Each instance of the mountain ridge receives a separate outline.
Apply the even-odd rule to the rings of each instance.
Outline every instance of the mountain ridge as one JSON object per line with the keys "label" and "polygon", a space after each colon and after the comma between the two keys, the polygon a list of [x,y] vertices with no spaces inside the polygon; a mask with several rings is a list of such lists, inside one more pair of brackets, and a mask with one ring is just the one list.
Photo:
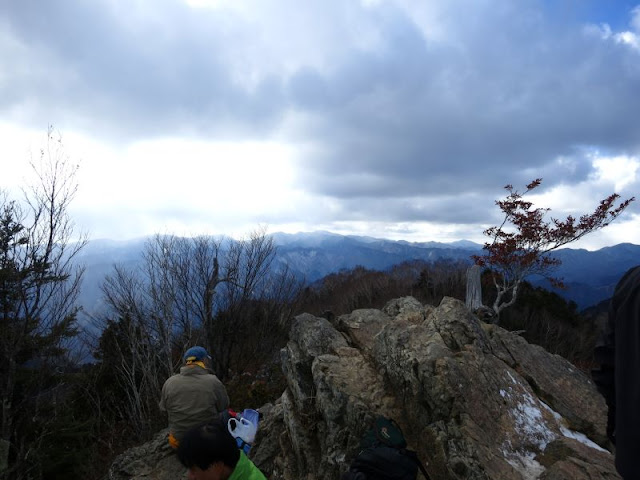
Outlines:
{"label": "mountain ridge", "polygon": [[[450,243],[432,242],[411,242],[317,231],[305,233],[290,234],[279,232],[270,234],[276,245],[276,265],[285,266],[311,284],[329,274],[360,266],[375,270],[385,270],[405,261],[420,260],[429,262],[444,260],[471,262],[470,256],[482,252],[482,245],[465,240]],[[640,245],[623,243],[593,251],[566,248],[557,250],[553,255],[563,261],[553,274],[563,279],[568,288],[554,291],[568,300],[574,301],[580,309],[595,305],[611,296],[616,283],[625,271],[632,266],[640,263]],[[89,241],[78,257],[78,261],[85,265],[85,276],[79,300],[86,313],[94,314],[101,309],[100,286],[106,274],[111,273],[114,264],[123,265],[127,268],[134,268],[141,260],[145,242],[153,237],[143,237],[125,241],[102,239]],[[552,289],[544,279],[532,277],[529,281],[535,285]]]}

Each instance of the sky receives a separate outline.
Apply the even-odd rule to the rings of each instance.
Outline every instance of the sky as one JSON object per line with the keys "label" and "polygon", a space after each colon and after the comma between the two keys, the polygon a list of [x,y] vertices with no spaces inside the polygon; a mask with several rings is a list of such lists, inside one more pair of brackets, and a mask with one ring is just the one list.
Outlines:
{"label": "sky", "polygon": [[245,236],[261,226],[272,232],[327,231],[415,242],[469,240],[484,243],[483,230],[503,221],[494,201],[505,196],[507,183],[521,192],[536,177],[544,181],[528,198],[537,206],[550,208],[553,218],[588,214],[610,193],[639,198],[614,223],[570,246],[592,250],[625,242],[640,244],[640,0],[305,0],[58,0],[4,0],[0,5],[0,187],[12,195],[31,181],[30,159],[45,144],[48,125],[61,136],[68,159],[78,166],[78,192],[69,210],[78,230],[94,238],[125,240],[156,233]]}

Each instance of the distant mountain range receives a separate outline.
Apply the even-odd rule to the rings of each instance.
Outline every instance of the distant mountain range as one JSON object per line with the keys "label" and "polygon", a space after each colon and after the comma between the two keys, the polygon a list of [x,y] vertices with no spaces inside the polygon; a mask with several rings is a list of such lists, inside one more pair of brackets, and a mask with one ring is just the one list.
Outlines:
{"label": "distant mountain range", "polygon": [[[281,233],[272,234],[277,250],[276,262],[287,265],[294,272],[302,276],[310,283],[332,273],[358,266],[378,270],[384,270],[402,262],[416,259],[428,261],[451,259],[471,262],[470,255],[481,253],[482,245],[465,240],[449,243],[427,242],[415,243],[357,236],[347,236],[319,231],[320,232],[289,234]],[[593,251],[578,249],[561,249],[553,254],[563,262],[554,274],[563,279],[568,288],[556,292],[564,297],[577,303],[580,309],[594,305],[610,297],[618,280],[627,269],[640,263],[640,245],[626,243]],[[111,272],[115,263],[132,268],[141,261],[141,255],[146,238],[127,241],[93,240],[81,252],[80,260],[86,267],[85,276],[79,301],[88,313],[97,313],[102,305],[100,287],[105,275]],[[530,278],[531,283],[548,287],[543,279]]]}
{"label": "distant mountain range", "polygon": [[346,236],[325,232],[289,234],[277,233],[272,235],[277,246],[277,261],[288,265],[291,270],[304,276],[307,281],[312,282],[334,272],[359,266],[377,270],[383,270],[408,260],[418,259],[428,261],[435,261],[439,259],[469,260],[470,255],[480,252],[482,245],[467,241],[444,243],[432,242],[414,243],[356,236]]}

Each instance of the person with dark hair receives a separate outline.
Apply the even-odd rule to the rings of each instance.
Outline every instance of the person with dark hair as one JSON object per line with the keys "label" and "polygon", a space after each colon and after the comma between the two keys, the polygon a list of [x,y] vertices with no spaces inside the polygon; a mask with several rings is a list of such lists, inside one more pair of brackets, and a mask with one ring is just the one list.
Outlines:
{"label": "person with dark hair", "polygon": [[615,448],[615,467],[624,479],[640,479],[640,464],[637,460],[640,456],[640,265],[628,270],[617,284],[609,308],[608,323],[603,337],[595,349],[595,360],[601,366],[592,372],[593,380],[605,399],[609,409],[608,414],[607,433]]}
{"label": "person with dark hair", "polygon": [[264,475],[247,457],[243,451],[238,448],[235,438],[228,432],[227,427],[222,421],[217,420],[189,430],[185,434],[179,444],[177,451],[178,460],[188,469],[188,479],[193,480],[267,480]]}
{"label": "person with dark hair", "polygon": [[168,441],[173,448],[177,447],[181,438],[188,429],[213,420],[223,411],[229,407],[229,400],[226,389],[220,380],[207,368],[205,361],[211,358],[203,347],[195,346],[188,349],[184,355],[185,365],[181,368],[179,373],[168,378],[163,385],[159,407],[163,411],[167,411],[170,432]]}

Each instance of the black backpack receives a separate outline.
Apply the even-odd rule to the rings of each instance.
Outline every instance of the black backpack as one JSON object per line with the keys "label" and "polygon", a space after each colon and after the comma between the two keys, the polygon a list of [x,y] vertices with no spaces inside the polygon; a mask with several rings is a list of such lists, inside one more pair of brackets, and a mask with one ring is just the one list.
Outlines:
{"label": "black backpack", "polygon": [[373,427],[367,431],[361,440],[360,445],[363,450],[353,459],[348,471],[342,475],[341,480],[416,480],[418,467],[426,479],[430,480],[426,470],[417,457],[416,452],[406,449],[406,441],[400,428],[394,420],[379,415],[376,419]]}

